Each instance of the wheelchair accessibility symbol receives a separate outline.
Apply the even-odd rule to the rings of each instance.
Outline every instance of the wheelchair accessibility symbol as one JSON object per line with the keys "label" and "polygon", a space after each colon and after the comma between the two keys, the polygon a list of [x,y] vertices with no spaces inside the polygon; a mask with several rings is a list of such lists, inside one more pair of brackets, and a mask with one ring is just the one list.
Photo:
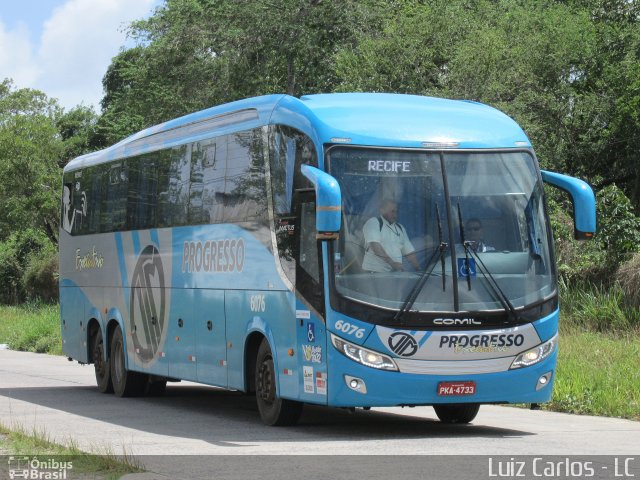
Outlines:
{"label": "wheelchair accessibility symbol", "polygon": [[308,341],[311,343],[315,342],[315,327],[314,323],[309,322],[308,325],[308,332],[307,330]]}
{"label": "wheelchair accessibility symbol", "polygon": [[476,277],[477,272],[475,259],[471,258],[468,259],[464,258],[457,258],[458,268],[458,275],[461,277]]}

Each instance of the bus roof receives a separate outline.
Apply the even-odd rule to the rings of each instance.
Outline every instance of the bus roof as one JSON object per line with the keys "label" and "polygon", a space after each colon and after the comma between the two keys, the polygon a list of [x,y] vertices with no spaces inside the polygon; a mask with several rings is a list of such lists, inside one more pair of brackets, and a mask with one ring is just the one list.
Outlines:
{"label": "bus roof", "polygon": [[106,149],[84,155],[73,160],[65,167],[66,171],[208,138],[214,130],[216,136],[270,124],[285,124],[303,131],[319,145],[327,143],[414,148],[459,148],[477,149],[530,147],[530,143],[524,132],[511,118],[494,108],[475,102],[399,94],[371,93],[339,93],[310,95],[297,98],[281,94],[249,98],[199,111],[143,130]]}
{"label": "bus roof", "polygon": [[410,95],[373,93],[348,93],[344,94],[325,94],[304,96],[300,99],[322,123],[324,128],[320,128],[323,143],[332,143],[331,138],[351,139],[351,143],[367,145],[415,147],[500,148],[530,147],[530,143],[523,131],[511,118],[494,108],[475,102]]}

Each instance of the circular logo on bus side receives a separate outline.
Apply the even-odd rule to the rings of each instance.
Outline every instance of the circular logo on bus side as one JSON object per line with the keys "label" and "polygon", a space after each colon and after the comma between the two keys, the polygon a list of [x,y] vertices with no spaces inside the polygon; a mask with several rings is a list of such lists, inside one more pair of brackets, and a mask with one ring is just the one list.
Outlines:
{"label": "circular logo on bus side", "polygon": [[160,346],[165,320],[165,285],[164,272],[159,252],[154,245],[149,245],[144,248],[139,257],[132,275],[130,305],[130,328],[136,355],[141,361],[146,362],[152,361]]}
{"label": "circular logo on bus side", "polygon": [[418,344],[414,338],[409,334],[402,332],[396,332],[391,335],[388,339],[388,344],[390,349],[399,356],[408,357],[413,355],[417,352],[418,348]]}

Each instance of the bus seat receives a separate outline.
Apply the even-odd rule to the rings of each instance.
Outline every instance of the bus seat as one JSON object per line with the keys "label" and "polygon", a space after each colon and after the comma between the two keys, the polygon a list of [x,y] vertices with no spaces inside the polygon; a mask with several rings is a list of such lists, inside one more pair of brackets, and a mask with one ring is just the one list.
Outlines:
{"label": "bus seat", "polygon": [[344,237],[342,240],[344,243],[343,253],[344,251],[344,257],[342,260],[342,272],[349,273],[360,273],[362,270],[362,264],[365,250],[364,241],[364,237],[362,229],[364,222],[361,215],[344,215],[343,219],[344,223]]}
{"label": "bus seat", "polygon": [[492,218],[488,219],[482,219],[484,238],[485,243],[495,248],[497,251],[510,250],[507,240],[505,225],[501,218]]}

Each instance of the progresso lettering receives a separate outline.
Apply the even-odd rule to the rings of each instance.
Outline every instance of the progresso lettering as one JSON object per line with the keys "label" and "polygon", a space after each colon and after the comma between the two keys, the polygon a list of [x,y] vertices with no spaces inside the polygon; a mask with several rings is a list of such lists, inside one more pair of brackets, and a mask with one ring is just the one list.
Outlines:
{"label": "progresso lettering", "polygon": [[454,348],[477,347],[502,347],[521,346],[524,342],[524,335],[520,334],[495,334],[491,335],[475,335],[469,336],[465,335],[443,336],[440,339],[440,348]]}
{"label": "progresso lettering", "polygon": [[244,264],[245,252],[244,239],[234,239],[212,240],[192,242],[184,242],[182,269],[182,273],[213,272],[242,272]]}
{"label": "progresso lettering", "polygon": [[368,163],[368,171],[383,172],[410,172],[410,161],[397,161],[369,160]]}

